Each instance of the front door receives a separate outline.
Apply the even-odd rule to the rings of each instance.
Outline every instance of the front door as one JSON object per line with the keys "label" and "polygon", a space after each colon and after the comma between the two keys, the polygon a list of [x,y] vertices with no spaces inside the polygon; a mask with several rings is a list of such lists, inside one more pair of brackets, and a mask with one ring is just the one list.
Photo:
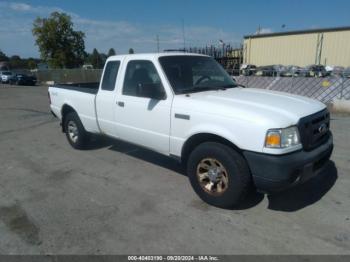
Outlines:
{"label": "front door", "polygon": [[152,90],[152,88],[162,89],[165,92],[163,85],[156,68],[151,60],[132,60],[127,63],[124,82],[120,93],[118,91],[116,116],[117,132],[121,139],[137,144],[141,145],[159,152],[169,154],[170,117],[171,103],[171,99],[166,97],[159,99],[153,99],[140,96],[138,88],[142,86],[146,86]]}

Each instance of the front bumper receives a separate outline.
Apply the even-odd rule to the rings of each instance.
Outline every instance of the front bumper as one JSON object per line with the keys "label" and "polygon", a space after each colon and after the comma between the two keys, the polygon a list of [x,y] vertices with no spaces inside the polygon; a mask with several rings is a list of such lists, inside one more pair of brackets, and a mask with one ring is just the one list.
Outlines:
{"label": "front bumper", "polygon": [[297,184],[302,183],[315,176],[322,168],[329,159],[333,149],[333,139],[331,134],[329,138],[325,143],[311,151],[305,151],[303,150],[283,155],[274,155],[245,151],[244,154],[250,168],[255,185],[258,190],[265,193],[271,193],[281,191]]}

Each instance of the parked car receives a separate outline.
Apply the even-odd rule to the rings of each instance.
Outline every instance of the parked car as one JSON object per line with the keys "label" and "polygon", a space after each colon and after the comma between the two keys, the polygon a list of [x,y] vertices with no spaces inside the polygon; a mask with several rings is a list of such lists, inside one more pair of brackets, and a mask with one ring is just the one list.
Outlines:
{"label": "parked car", "polygon": [[275,65],[269,65],[267,66],[261,66],[256,69],[256,75],[261,76],[278,76],[280,71],[280,67]]}
{"label": "parked car", "polygon": [[334,66],[328,65],[327,65],[324,67],[326,72],[330,75],[333,71],[334,70]]}
{"label": "parked car", "polygon": [[348,78],[350,78],[350,67],[347,67],[347,69],[346,67],[342,73],[342,76]]}
{"label": "parked car", "polygon": [[93,65],[91,64],[84,64],[82,67],[83,69],[88,70],[93,69]]}
{"label": "parked car", "polygon": [[296,66],[292,65],[287,66],[283,67],[280,72],[280,76],[285,77],[299,76],[300,75],[301,67]]}
{"label": "parked car", "polygon": [[246,76],[250,76],[255,74],[257,69],[256,65],[248,64],[242,64],[240,69],[241,75]]}
{"label": "parked car", "polygon": [[35,76],[31,75],[21,74],[16,74],[10,78],[9,82],[10,84],[23,85],[32,85],[32,86],[36,85],[37,80]]}
{"label": "parked car", "polygon": [[310,65],[306,67],[307,68],[301,70],[301,76],[310,77],[324,77],[329,75],[329,73],[328,73],[323,65]]}
{"label": "parked car", "polygon": [[340,66],[334,66],[332,71],[331,74],[331,75],[336,76],[342,76],[345,69],[344,67]]}
{"label": "parked car", "polygon": [[253,186],[262,192],[273,193],[304,182],[318,173],[330,157],[333,148],[332,135],[329,128],[330,116],[326,106],[321,102],[308,98],[274,91],[250,88],[240,88],[220,65],[212,57],[186,53],[171,54],[167,53],[152,54],[122,55],[109,57],[104,67],[101,82],[95,85],[56,85],[48,87],[50,106],[53,114],[59,118],[68,141],[73,148],[81,149],[88,144],[90,134],[102,134],[139,145],[177,159],[185,164],[188,177],[194,190],[202,200],[210,204],[221,207],[230,207],[241,202]]}
{"label": "parked car", "polygon": [[286,66],[282,65],[278,64],[280,65],[273,65],[274,71],[276,72],[276,76],[280,76],[284,73],[282,72],[286,72],[287,69]]}
{"label": "parked car", "polygon": [[0,73],[1,77],[1,82],[4,83],[9,83],[10,79],[13,77],[13,73],[10,71],[3,71]]}

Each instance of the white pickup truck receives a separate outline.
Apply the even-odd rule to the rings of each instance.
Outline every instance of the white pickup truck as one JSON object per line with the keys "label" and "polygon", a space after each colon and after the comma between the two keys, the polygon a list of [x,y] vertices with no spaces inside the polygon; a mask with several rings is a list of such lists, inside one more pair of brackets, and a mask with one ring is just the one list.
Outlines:
{"label": "white pickup truck", "polygon": [[201,199],[210,204],[221,207],[229,207],[237,204],[243,199],[250,188],[255,188],[262,192],[270,193],[281,190],[305,181],[317,173],[329,159],[333,148],[332,134],[329,129],[330,117],[328,110],[323,103],[304,97],[277,92],[250,88],[241,88],[212,57],[185,53],[161,53],[112,56],[106,61],[100,84],[78,85],[58,85],[49,87],[50,106],[53,114],[61,120],[62,130],[66,135],[69,142],[74,148],[81,149],[88,143],[89,133],[101,134],[136,144],[180,160],[186,165],[187,174],[194,189]]}

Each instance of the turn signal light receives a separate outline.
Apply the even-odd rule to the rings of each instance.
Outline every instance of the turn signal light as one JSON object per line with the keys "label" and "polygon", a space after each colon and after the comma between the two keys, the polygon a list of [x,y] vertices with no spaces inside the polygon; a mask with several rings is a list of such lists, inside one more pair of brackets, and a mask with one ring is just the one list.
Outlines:
{"label": "turn signal light", "polygon": [[280,147],[281,143],[281,137],[280,132],[276,131],[272,131],[267,134],[266,139],[265,146],[270,147]]}

